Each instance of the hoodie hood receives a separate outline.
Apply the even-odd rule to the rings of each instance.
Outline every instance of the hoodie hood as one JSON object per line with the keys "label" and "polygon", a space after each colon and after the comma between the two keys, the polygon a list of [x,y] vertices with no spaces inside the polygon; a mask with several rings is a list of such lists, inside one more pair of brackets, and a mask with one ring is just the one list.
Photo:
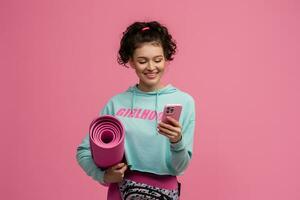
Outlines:
{"label": "hoodie hood", "polygon": [[157,128],[158,120],[158,111],[157,111],[159,99],[159,95],[167,94],[176,92],[178,89],[173,86],[170,84],[169,84],[162,88],[154,91],[146,92],[141,90],[137,87],[138,85],[139,84],[135,84],[135,85],[128,88],[127,91],[128,92],[132,93],[131,108],[131,113],[133,112],[134,104],[135,104],[135,100],[136,96],[151,96],[155,95],[156,96],[155,100],[155,104],[156,122],[156,126]]}

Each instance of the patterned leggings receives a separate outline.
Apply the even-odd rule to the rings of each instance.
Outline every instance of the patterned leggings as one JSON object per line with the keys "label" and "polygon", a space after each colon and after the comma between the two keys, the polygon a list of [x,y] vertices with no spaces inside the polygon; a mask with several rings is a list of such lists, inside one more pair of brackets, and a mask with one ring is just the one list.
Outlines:
{"label": "patterned leggings", "polygon": [[125,176],[122,182],[118,183],[110,184],[107,199],[110,200],[179,200],[180,192],[180,184],[175,177],[167,177],[156,175],[150,175],[147,173],[138,173],[137,176],[135,172],[133,176]]}
{"label": "patterned leggings", "polygon": [[122,200],[178,200],[179,198],[179,189],[173,189],[171,190],[157,187],[143,183],[139,183],[131,180],[124,179],[120,184],[119,182],[119,189],[121,193]]}

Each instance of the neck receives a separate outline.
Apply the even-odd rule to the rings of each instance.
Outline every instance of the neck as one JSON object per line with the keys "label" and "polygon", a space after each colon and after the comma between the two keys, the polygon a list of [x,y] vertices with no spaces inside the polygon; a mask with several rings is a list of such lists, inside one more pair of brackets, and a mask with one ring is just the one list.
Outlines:
{"label": "neck", "polygon": [[153,86],[146,86],[140,83],[137,85],[138,89],[142,90],[140,91],[148,92],[152,92],[160,89],[164,87],[164,84],[161,83],[157,85]]}

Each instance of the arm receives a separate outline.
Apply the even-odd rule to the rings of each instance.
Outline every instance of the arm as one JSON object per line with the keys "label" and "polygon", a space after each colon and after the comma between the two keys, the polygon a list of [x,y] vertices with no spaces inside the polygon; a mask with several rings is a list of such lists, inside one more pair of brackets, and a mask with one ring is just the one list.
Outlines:
{"label": "arm", "polygon": [[173,167],[176,175],[181,175],[183,172],[187,167],[191,159],[192,155],[193,137],[195,124],[195,120],[190,120],[187,126],[183,128],[182,134],[182,138],[179,142],[175,143],[171,143],[171,158]]}
{"label": "arm", "polygon": [[88,176],[92,177],[93,179],[97,181],[101,184],[105,186],[107,186],[109,185],[104,182],[104,175],[105,171],[100,169],[94,162],[92,158],[90,147],[89,138],[89,134],[87,134],[80,145],[77,148],[76,158],[78,163]]}
{"label": "arm", "polygon": [[193,145],[195,124],[195,104],[193,99],[187,104],[187,113],[184,119],[183,118],[182,129],[182,136],[181,140],[175,143],[171,143],[170,145],[171,153],[171,161],[176,175],[181,175],[186,168],[187,168],[192,156]]}
{"label": "arm", "polygon": [[[76,159],[81,168],[85,171],[86,174],[104,186],[108,186],[110,184],[105,183],[104,178],[105,171],[98,167],[95,163],[92,157],[90,146],[89,137],[89,133],[88,133],[77,148],[76,157]],[[101,117],[101,115],[110,114],[112,111],[112,104],[110,100],[101,111],[99,114]]]}

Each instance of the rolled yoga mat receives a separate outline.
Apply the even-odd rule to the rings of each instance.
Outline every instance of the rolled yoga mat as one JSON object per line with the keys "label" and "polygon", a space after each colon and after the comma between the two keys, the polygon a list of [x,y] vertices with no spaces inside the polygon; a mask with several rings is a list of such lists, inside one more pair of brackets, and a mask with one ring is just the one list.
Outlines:
{"label": "rolled yoga mat", "polygon": [[105,115],[98,117],[91,122],[89,129],[89,134],[92,157],[96,165],[101,168],[105,169],[114,165],[122,161],[124,154],[124,146],[125,130],[123,125],[120,120],[115,117],[111,115]]}

